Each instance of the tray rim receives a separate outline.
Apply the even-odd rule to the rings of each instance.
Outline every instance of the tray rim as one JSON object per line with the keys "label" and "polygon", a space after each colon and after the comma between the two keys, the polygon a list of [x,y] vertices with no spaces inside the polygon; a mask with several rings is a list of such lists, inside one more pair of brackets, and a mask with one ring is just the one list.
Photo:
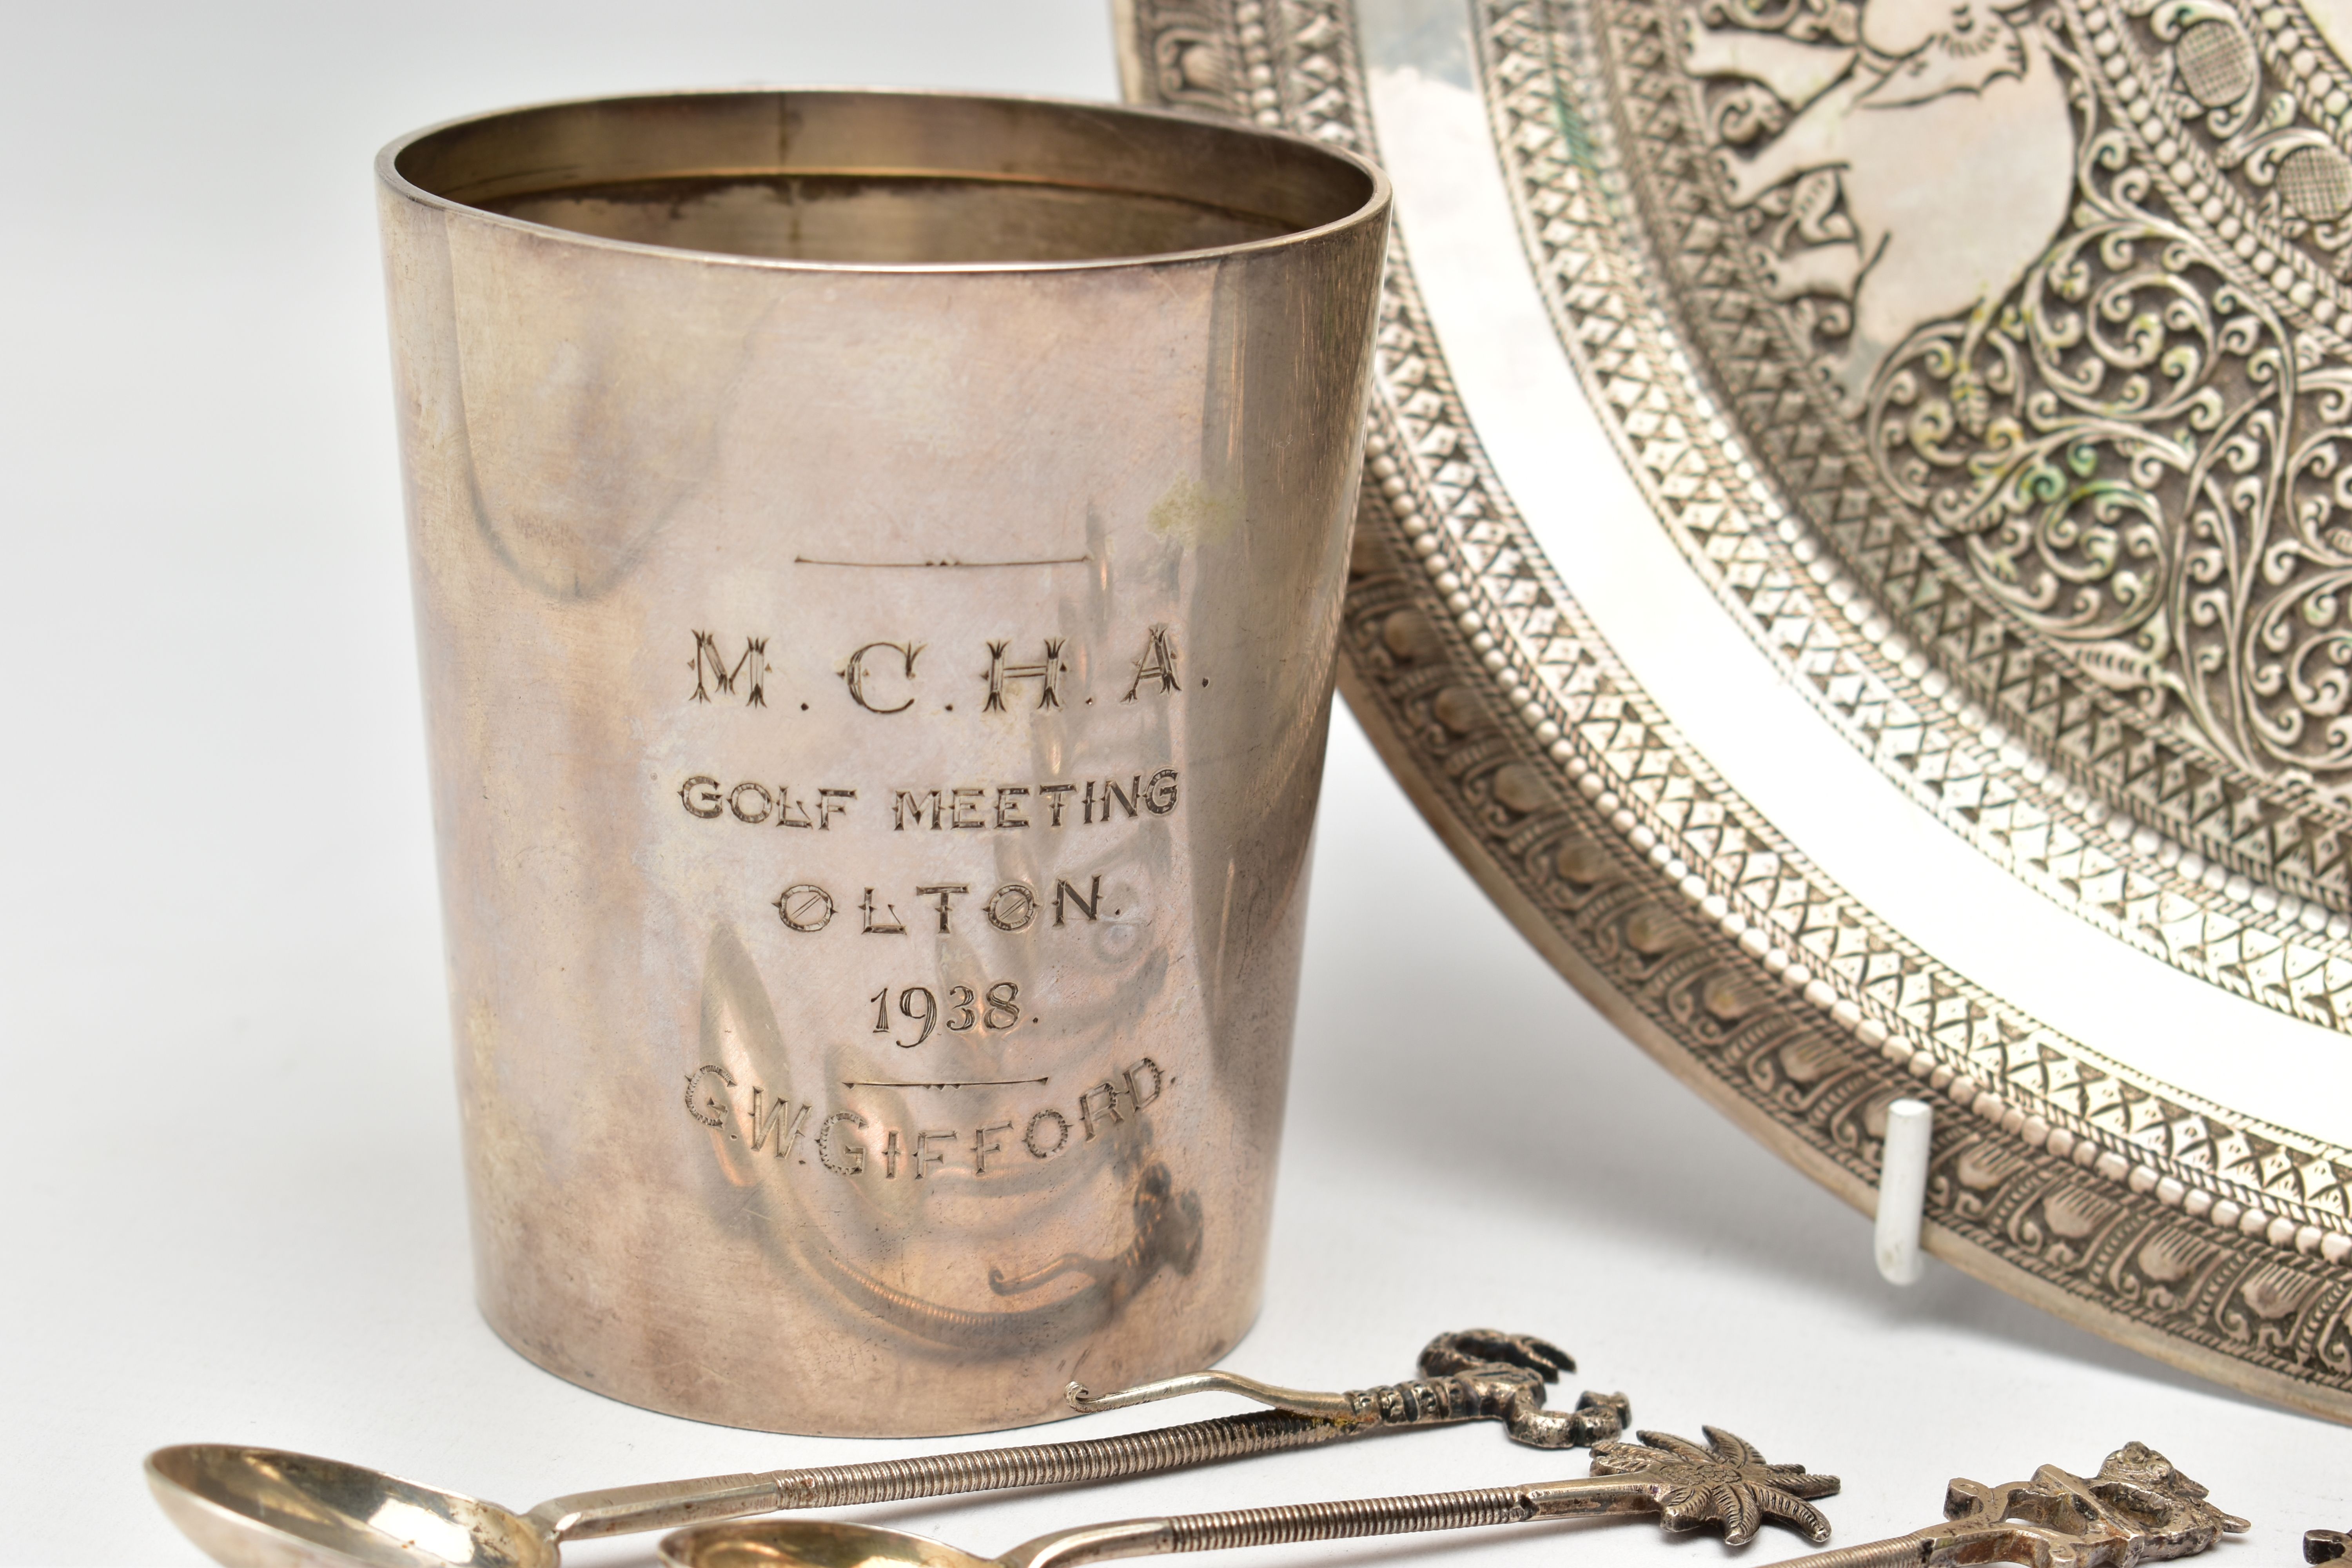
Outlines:
{"label": "tray rim", "polygon": [[[1398,476],[1397,412],[1385,368],[1375,399],[1340,665],[1340,687],[1380,754],[1441,837],[1522,933],[1619,1027],[1745,1131],[1865,1214],[1872,1205],[1876,1153],[1868,1109],[1899,1094],[1939,1091],[1965,1113],[1939,1118],[1926,1245],[1963,1269],[2080,1326],[2200,1375],[2314,1415],[2352,1422],[2351,1239],[2305,1221],[2277,1236],[2283,1216],[2232,1198],[2228,1217],[2265,1221],[2259,1235],[2184,1213],[2157,1187],[2180,1184],[2105,1141],[2054,1132],[1987,1086],[1889,1036],[1776,948],[1777,968],[1725,928],[1687,873],[1671,877],[1622,808],[1602,815],[1587,760],[1537,704],[1515,701],[1510,662],[1496,660],[1500,627],[1447,604],[1458,539],[1438,542]],[[1376,156],[1347,0],[1115,0],[1122,80],[1129,96],[1300,130]],[[1475,432],[1444,376],[1401,237],[1392,252],[1385,326],[1432,363],[1461,449],[1479,462]],[[1594,858],[1595,880],[1617,894],[1605,921],[1563,908],[1537,862],[1564,843]],[[2152,1306],[2131,1264],[2166,1250],[2192,1259],[2169,1306]],[[1708,987],[1751,1000],[1726,1024],[1674,1007]],[[2055,1247],[2036,1217],[2095,1215],[2079,1250]],[[1476,694],[1466,728],[1431,722],[1432,703],[1450,691]],[[1645,918],[1657,951],[1629,959],[1627,921]],[[1638,686],[1586,627],[1611,678],[1643,700]],[[1800,1084],[1771,1064],[1802,1060],[1811,1076]],[[1482,23],[1524,0],[1478,5]]]}

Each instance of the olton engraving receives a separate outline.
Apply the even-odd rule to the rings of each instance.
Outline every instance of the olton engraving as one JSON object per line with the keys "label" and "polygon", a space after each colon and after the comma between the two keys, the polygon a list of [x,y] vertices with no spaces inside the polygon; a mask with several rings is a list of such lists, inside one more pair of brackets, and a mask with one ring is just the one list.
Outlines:
{"label": "olton engraving", "polygon": [[[1104,889],[1101,873],[1089,873],[1083,891],[1068,878],[1055,878],[1049,896],[1042,897],[1034,885],[1016,880],[1001,884],[982,901],[981,910],[990,926],[1005,932],[1024,931],[1038,924],[1041,913],[1050,910],[1050,927],[1066,927],[1074,914],[1086,923],[1098,922]],[[786,887],[770,904],[786,928],[807,935],[828,930],[841,906],[828,889],[814,882],[796,882]],[[877,889],[868,886],[856,904],[861,934],[908,935],[908,928],[894,903],[877,896]],[[926,884],[916,889],[916,896],[933,898],[939,933],[950,933],[956,909],[952,900],[969,890],[964,884]],[[1115,907],[1110,912],[1116,919],[1124,910]]]}

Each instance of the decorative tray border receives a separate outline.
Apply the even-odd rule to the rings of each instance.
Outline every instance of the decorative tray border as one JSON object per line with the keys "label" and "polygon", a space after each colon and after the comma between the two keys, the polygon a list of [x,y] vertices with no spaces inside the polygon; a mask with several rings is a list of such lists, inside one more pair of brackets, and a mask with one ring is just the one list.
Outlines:
{"label": "decorative tray border", "polygon": [[[2352,1245],[2344,1212],[2352,1154],[2199,1100],[2071,1041],[1922,952],[1817,869],[1684,740],[1601,638],[1504,494],[1482,452],[1419,301],[1402,235],[1391,254],[1343,646],[1342,688],[1377,747],[1441,837],[1541,952],[1637,1042],[1746,1130],[1861,1209],[1872,1203],[1886,1103],[1927,1089],[1967,1112],[1938,1121],[1929,1179],[1927,1247],[1951,1262],[2049,1310],[2177,1365],[2312,1413],[2352,1421]],[[1120,0],[1120,47],[1129,96],[1289,127],[1375,154],[1351,14],[1344,0]],[[1589,144],[1570,146],[1549,81],[1510,64],[1579,46],[1542,0],[1482,0],[1474,14],[1492,110],[1513,141],[1514,173],[1567,187],[1610,174]],[[1633,473],[1661,441],[1654,403],[1592,395]],[[1570,353],[1589,395],[1630,369]],[[1658,312],[1629,286],[1621,320],[1649,332]],[[1806,579],[1835,602],[1834,572]],[[1867,601],[1849,593],[1864,633]],[[1638,285],[1638,257],[1618,277]]]}

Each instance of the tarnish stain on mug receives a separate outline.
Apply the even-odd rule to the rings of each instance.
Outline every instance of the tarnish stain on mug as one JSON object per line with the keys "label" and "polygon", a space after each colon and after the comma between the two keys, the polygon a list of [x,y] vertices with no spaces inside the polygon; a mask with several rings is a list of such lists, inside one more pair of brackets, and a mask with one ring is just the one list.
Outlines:
{"label": "tarnish stain on mug", "polygon": [[1150,510],[1146,521],[1153,533],[1188,548],[1222,542],[1234,531],[1243,514],[1238,498],[1229,494],[1213,492],[1195,479],[1179,479]]}

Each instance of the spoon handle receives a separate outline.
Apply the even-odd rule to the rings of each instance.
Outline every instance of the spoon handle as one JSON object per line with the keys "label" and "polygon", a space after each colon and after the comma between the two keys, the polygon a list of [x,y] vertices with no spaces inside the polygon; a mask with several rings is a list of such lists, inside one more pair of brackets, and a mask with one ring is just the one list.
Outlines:
{"label": "spoon handle", "polygon": [[1265,1383],[1260,1380],[1223,1371],[1208,1371],[1170,1377],[1097,1395],[1075,1380],[1066,1386],[1066,1399],[1073,1408],[1084,1413],[1097,1413],[1202,1393],[1232,1393],[1286,1412],[1353,1423],[1363,1421],[1364,1414],[1348,1394],[1299,1390]]}
{"label": "spoon handle", "polygon": [[1244,1510],[1127,1521],[1065,1531],[1027,1542],[996,1560],[1004,1568],[1068,1568],[1114,1558],[1507,1524],[1535,1519],[1654,1508],[1654,1485],[1637,1479],[1603,1476],[1539,1485]]}
{"label": "spoon handle", "polygon": [[1346,1425],[1281,1412],[1259,1411],[1105,1438],[925,1456],[917,1458],[774,1472],[780,1509],[832,1508],[1006,1489],[1108,1481],[1226,1459],[1302,1447],[1352,1434]]}
{"label": "spoon handle", "polygon": [[1632,1419],[1625,1395],[1584,1392],[1572,1410],[1543,1409],[1545,1374],[1513,1364],[1480,1363],[1448,1374],[1336,1393],[1294,1389],[1222,1371],[1187,1373],[1097,1395],[1075,1380],[1065,1388],[1067,1404],[1082,1412],[1104,1411],[1206,1392],[1234,1393],[1281,1411],[1365,1428],[1496,1419],[1507,1424],[1514,1440],[1536,1447],[1587,1447],[1620,1436]]}
{"label": "spoon handle", "polygon": [[[1948,1531],[1929,1531],[1811,1554],[1803,1559],[1804,1568],[1914,1568],[1937,1560],[1937,1537]],[[2007,1561],[1996,1556],[1989,1561]]]}
{"label": "spoon handle", "polygon": [[792,1510],[842,1507],[997,1489],[1113,1480],[1231,1458],[1286,1450],[1349,1436],[1358,1428],[1283,1412],[1258,1411],[1107,1438],[926,1456],[917,1458],[730,1476],[575,1494],[541,1502],[530,1512],[558,1541],[584,1539]]}

